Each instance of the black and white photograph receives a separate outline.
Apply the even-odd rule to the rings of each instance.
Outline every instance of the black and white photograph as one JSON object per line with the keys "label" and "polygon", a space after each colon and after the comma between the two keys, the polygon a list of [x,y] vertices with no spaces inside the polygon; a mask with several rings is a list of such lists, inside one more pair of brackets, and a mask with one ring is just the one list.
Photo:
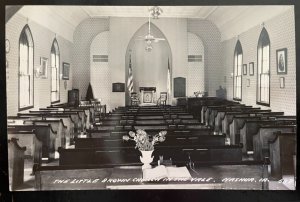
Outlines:
{"label": "black and white photograph", "polygon": [[249,75],[252,76],[254,75],[254,62],[250,62],[249,65]]}
{"label": "black and white photograph", "polygon": [[[148,5],[144,6],[124,5],[20,5],[5,6],[5,32],[6,50],[5,57],[9,64],[6,77],[6,105],[9,190],[17,192],[31,191],[80,190],[248,190],[296,191],[297,148],[296,133],[297,129],[296,74],[296,38],[294,5],[177,5]],[[249,78],[246,72],[249,65]]]}
{"label": "black and white photograph", "polygon": [[243,75],[247,75],[247,64],[243,64]]}
{"label": "black and white photograph", "polygon": [[277,63],[277,73],[280,74],[286,74],[287,72],[287,49],[285,48],[283,49],[276,50],[277,57],[276,55]]}
{"label": "black and white photograph", "polygon": [[42,57],[40,59],[40,66],[36,71],[36,77],[39,78],[39,77],[45,79],[47,79],[48,67],[48,58]]}
{"label": "black and white photograph", "polygon": [[69,63],[63,62],[62,73],[62,79],[65,80],[69,80],[70,65]]}
{"label": "black and white photograph", "polygon": [[285,88],[285,78],[284,77],[280,77],[280,88]]}

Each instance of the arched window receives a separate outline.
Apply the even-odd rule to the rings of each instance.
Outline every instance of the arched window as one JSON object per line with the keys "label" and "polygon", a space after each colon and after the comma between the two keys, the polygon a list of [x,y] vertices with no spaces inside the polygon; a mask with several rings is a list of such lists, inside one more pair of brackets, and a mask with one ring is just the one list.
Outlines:
{"label": "arched window", "polygon": [[60,101],[60,96],[59,79],[59,72],[60,56],[58,44],[56,39],[54,39],[51,49],[51,88],[51,103],[55,103]]}
{"label": "arched window", "polygon": [[258,59],[257,64],[257,104],[259,104],[269,106],[270,104],[270,41],[269,36],[265,28],[263,28],[260,35],[257,48]]}
{"label": "arched window", "polygon": [[19,98],[19,111],[28,109],[33,107],[34,105],[34,79],[33,72],[34,50],[34,45],[32,35],[30,29],[28,25],[26,25],[23,29],[20,36],[19,43]]}
{"label": "arched window", "polygon": [[234,88],[233,93],[234,91],[234,95],[233,99],[236,100],[241,101],[242,99],[242,72],[243,54],[242,47],[240,41],[238,40],[236,44],[234,55]]}

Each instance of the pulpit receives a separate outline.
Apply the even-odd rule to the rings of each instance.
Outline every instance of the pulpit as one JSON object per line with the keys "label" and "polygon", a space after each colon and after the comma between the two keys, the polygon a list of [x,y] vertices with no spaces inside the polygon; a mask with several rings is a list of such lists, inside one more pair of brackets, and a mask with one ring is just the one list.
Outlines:
{"label": "pulpit", "polygon": [[141,97],[140,98],[141,104],[149,104],[153,103],[154,104],[156,100],[156,87],[140,87],[140,93]]}

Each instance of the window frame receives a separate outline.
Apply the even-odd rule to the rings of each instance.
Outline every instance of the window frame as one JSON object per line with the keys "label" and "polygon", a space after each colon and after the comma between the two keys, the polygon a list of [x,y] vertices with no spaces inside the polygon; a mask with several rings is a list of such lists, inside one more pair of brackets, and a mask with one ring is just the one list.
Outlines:
{"label": "window frame", "polygon": [[[242,101],[242,97],[243,77],[242,71],[243,67],[243,52],[242,47],[240,41],[241,40],[237,40],[234,52],[233,63],[233,100],[238,101]],[[241,87],[240,94],[241,92],[240,97],[241,98],[235,97],[237,84],[236,86],[235,84],[236,78],[234,77],[239,77],[240,75],[241,80],[241,84],[240,89]],[[235,75],[235,71],[236,65],[238,65],[238,62],[236,63],[236,57],[238,61],[238,54],[239,56],[240,54],[242,58],[241,65],[241,74],[239,75]],[[238,71],[238,68],[237,69]]]}
{"label": "window frame", "polygon": [[[260,33],[259,39],[257,45],[257,78],[256,98],[256,104],[259,105],[270,107],[271,101],[271,78],[271,71],[270,67],[271,59],[271,43],[268,32],[267,31],[265,28],[263,28]],[[268,89],[268,103],[266,102],[262,102],[261,99],[261,81],[259,80],[261,76],[262,75],[266,73],[259,73],[259,52],[260,52],[259,49],[261,49],[261,59],[262,61],[263,59],[263,53],[264,55],[263,48],[267,46],[264,46],[263,43],[263,35],[264,33],[266,37],[267,35],[269,49],[268,54],[268,62],[269,60],[268,70],[269,82]],[[263,64],[261,60],[261,72],[262,72]],[[258,99],[259,97],[259,101]]]}
{"label": "window frame", "polygon": [[[50,67],[51,71],[50,84],[50,100],[51,104],[55,104],[60,102],[60,81],[59,77],[60,67],[60,52],[58,43],[56,38],[53,39],[55,40],[53,40],[50,52]],[[55,67],[57,63],[56,61],[56,57],[58,54],[58,67],[56,68],[57,70],[57,89],[56,91],[52,91],[52,67],[53,69],[52,60],[52,52],[53,48],[55,51]],[[58,100],[52,101],[52,93],[54,92],[58,92]],[[56,50],[55,45],[55,43],[57,48]]]}
{"label": "window frame", "polygon": [[[34,108],[34,66],[34,42],[32,33],[30,28],[27,23],[23,28],[21,32],[19,37],[18,52],[19,56],[18,54],[18,110],[19,112],[30,109]],[[31,96],[31,92],[29,92],[29,98],[32,96],[32,105],[30,105],[22,107],[20,106],[21,102],[20,103],[21,97],[21,88],[20,90],[21,78],[20,72],[21,64],[21,57],[20,59],[21,53],[20,55],[21,47],[21,39],[23,35],[24,34],[25,34],[28,42],[28,51],[27,55],[28,62],[29,60],[29,47],[32,47],[32,69],[31,73],[33,73],[28,75],[31,76],[28,78],[32,78],[32,86],[31,88],[31,83],[29,79],[29,85],[31,90],[32,88],[32,94]],[[31,46],[28,38],[29,36],[31,38],[32,46]],[[27,29],[30,36],[26,33],[26,31]],[[29,61],[28,63],[27,68],[29,68]],[[30,73],[30,71],[28,72]]]}

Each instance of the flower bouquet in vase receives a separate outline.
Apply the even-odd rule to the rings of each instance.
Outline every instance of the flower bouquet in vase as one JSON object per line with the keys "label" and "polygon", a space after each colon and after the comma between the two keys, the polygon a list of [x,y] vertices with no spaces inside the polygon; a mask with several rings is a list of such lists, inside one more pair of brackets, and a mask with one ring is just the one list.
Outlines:
{"label": "flower bouquet in vase", "polygon": [[138,129],[136,132],[136,133],[132,131],[129,132],[129,135],[124,135],[122,139],[127,141],[131,140],[136,142],[136,144],[135,148],[140,150],[139,151],[141,152],[142,156],[140,156],[140,159],[143,164],[142,169],[152,168],[150,164],[153,160],[152,154],[154,150],[154,145],[165,140],[166,137],[165,136],[167,133],[167,131],[162,131],[157,134],[153,136],[149,136],[144,130]]}

